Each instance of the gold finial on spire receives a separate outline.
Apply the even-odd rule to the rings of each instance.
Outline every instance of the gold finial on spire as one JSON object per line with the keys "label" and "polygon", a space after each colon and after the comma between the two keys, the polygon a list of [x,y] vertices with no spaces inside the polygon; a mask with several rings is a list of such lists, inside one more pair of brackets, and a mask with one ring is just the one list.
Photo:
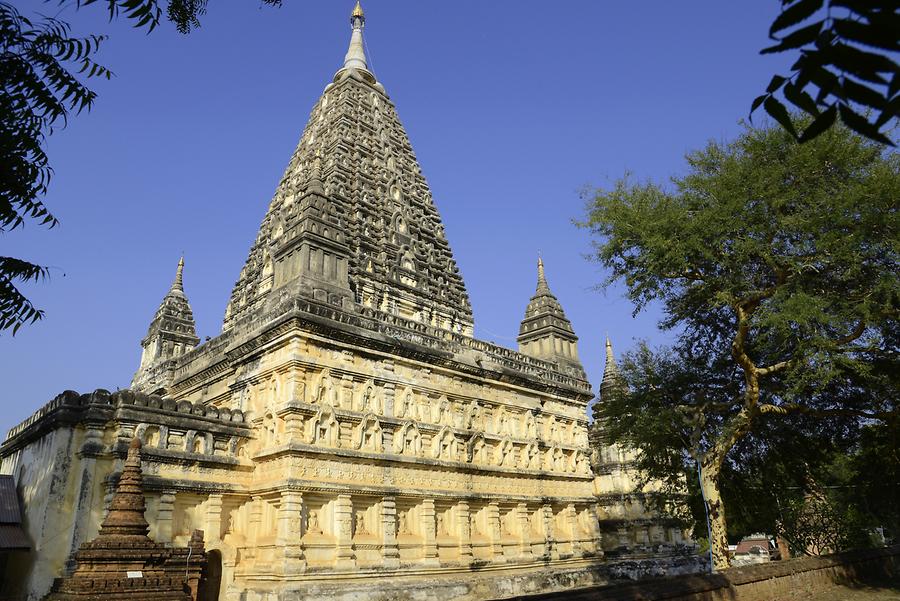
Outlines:
{"label": "gold finial on spire", "polygon": [[358,0],[357,3],[351,15],[350,21],[352,30],[350,45],[344,59],[343,69],[354,69],[358,71],[368,71],[367,66],[363,38],[363,31],[365,24],[365,16]]}

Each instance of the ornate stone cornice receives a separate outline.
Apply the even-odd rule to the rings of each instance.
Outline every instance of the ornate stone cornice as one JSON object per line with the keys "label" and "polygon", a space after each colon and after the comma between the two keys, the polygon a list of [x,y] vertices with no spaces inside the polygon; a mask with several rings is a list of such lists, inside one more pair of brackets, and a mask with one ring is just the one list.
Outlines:
{"label": "ornate stone cornice", "polygon": [[[287,297],[265,317],[256,318],[256,324],[248,323],[223,334],[224,340],[216,339],[181,358],[172,390],[178,393],[200,384],[229,369],[274,341],[294,331],[306,332],[380,353],[392,354],[440,366],[470,375],[515,384],[526,388],[586,402],[591,395],[590,385],[582,377],[564,374],[557,365],[479,340],[444,331],[437,331],[427,326],[364,308],[357,313],[324,303],[297,297]],[[191,373],[192,365],[205,365],[207,356],[214,360],[198,372]],[[228,359],[217,359],[223,355]]]}

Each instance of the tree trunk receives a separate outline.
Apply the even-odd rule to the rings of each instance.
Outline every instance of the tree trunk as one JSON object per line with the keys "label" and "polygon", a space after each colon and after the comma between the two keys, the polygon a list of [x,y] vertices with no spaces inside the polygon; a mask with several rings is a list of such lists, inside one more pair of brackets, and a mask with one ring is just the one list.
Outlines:
{"label": "tree trunk", "polygon": [[730,558],[728,554],[728,546],[726,520],[723,501],[719,489],[720,462],[708,457],[703,460],[701,467],[700,482],[709,522],[711,555],[712,567],[715,572],[730,567]]}
{"label": "tree trunk", "polygon": [[791,558],[790,548],[787,541],[780,535],[776,537],[776,542],[780,557],[781,560],[786,560]]}

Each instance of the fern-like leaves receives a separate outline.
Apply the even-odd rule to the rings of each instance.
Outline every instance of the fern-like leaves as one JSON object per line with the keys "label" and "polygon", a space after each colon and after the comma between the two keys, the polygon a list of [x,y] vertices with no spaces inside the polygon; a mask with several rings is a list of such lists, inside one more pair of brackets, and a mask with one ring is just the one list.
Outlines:
{"label": "fern-like leaves", "polygon": [[[814,138],[830,128],[838,116],[847,127],[863,136],[893,147],[894,143],[888,136],[889,126],[895,126],[900,110],[900,67],[895,60],[900,52],[900,14],[895,0],[782,0],[782,11],[772,24],[769,35],[777,43],[762,50],[762,54],[799,50],[800,56],[793,65],[789,76],[775,75],[764,93],[752,101],[751,116],[760,106],[801,143]],[[812,118],[803,130],[798,130],[799,123],[790,114],[781,98]]]}
{"label": "fern-like leaves", "polygon": [[[43,143],[55,126],[65,125],[68,115],[90,109],[96,95],[82,81],[94,77],[111,78],[111,72],[92,59],[104,40],[104,36],[72,37],[68,24],[52,18],[43,17],[37,22],[22,15],[10,4],[0,1],[0,163],[0,233],[20,228],[29,220],[51,228],[59,222],[41,200],[48,188],[53,173]],[[47,276],[46,268],[16,258],[0,257],[0,332],[10,329],[15,333],[24,323],[33,323],[44,315],[18,289],[14,283],[38,280]]]}

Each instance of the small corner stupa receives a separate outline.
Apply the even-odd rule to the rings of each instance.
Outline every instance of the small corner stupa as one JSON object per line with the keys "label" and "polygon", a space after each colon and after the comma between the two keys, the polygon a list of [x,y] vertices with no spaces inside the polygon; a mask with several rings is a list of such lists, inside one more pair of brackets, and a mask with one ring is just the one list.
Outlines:
{"label": "small corner stupa", "polygon": [[94,601],[130,599],[137,601],[165,600],[196,601],[200,574],[205,562],[202,532],[196,530],[187,548],[174,548],[155,542],[148,536],[149,526],[145,518],[145,502],[141,464],[141,441],[135,437],[128,448],[127,456],[106,516],[101,525],[99,533],[93,540],[83,543],[73,557],[75,568],[71,574],[57,580],[45,601]]}
{"label": "small corner stupa", "polygon": [[132,387],[155,392],[160,388],[159,382],[164,381],[167,369],[173,367],[173,360],[194,348],[199,342],[196,332],[194,317],[183,286],[184,258],[182,255],[178,263],[174,280],[169,290],[163,299],[148,329],[147,334],[141,342],[142,351],[139,369],[132,380]]}
{"label": "small corner stupa", "polygon": [[524,354],[565,365],[584,374],[578,355],[577,343],[578,339],[558,299],[551,291],[546,278],[543,260],[539,257],[537,265],[538,280],[536,290],[527,307],[518,338],[519,350]]}

